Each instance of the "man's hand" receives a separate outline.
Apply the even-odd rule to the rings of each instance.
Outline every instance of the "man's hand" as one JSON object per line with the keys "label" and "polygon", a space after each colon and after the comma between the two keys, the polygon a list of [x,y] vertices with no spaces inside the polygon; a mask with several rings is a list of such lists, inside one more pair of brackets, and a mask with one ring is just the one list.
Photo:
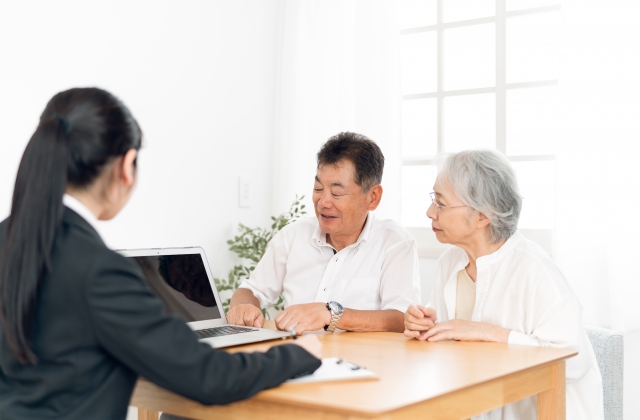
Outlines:
{"label": "man's hand", "polygon": [[232,295],[230,303],[230,309],[227,315],[227,321],[231,324],[262,328],[264,324],[264,317],[260,308],[260,302],[253,294],[251,290],[240,287]]}
{"label": "man's hand", "polygon": [[510,330],[488,323],[468,321],[457,319],[439,323],[427,331],[420,334],[418,340],[438,341],[445,340],[470,341],[475,341],[508,342]]}
{"label": "man's hand", "polygon": [[312,331],[321,329],[330,323],[331,317],[331,313],[327,308],[325,303],[314,303],[293,305],[287,308],[283,311],[275,318],[275,323],[278,330],[288,331],[292,328],[295,329],[296,333],[300,334],[306,331]]}
{"label": "man's hand", "polygon": [[417,304],[411,304],[405,313],[404,318],[405,331],[404,332],[405,336],[413,338],[418,338],[427,331],[431,329],[436,324],[436,311],[431,308],[427,308]]}
{"label": "man's hand", "polygon": [[252,327],[262,328],[264,324],[265,320],[261,310],[253,304],[238,304],[230,309],[227,315],[227,321],[229,324],[233,324]]}

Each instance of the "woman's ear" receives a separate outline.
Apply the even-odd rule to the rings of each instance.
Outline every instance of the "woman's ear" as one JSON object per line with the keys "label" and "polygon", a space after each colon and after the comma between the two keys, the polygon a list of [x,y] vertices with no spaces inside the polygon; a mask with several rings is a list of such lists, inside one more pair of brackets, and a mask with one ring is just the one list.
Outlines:
{"label": "woman's ear", "polygon": [[478,212],[477,215],[476,224],[478,228],[483,228],[489,225],[490,221],[488,217],[481,212]]}
{"label": "woman's ear", "polygon": [[133,149],[129,149],[123,158],[122,163],[122,180],[124,184],[128,187],[132,186],[135,182],[135,176],[136,168],[135,163],[137,156],[137,150]]}

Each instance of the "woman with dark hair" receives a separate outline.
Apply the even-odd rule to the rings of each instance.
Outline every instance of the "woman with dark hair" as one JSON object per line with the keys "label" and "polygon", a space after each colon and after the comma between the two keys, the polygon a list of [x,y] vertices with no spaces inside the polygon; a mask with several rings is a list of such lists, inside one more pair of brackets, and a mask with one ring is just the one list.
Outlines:
{"label": "woman with dark hair", "polygon": [[199,343],[189,327],[180,319],[168,316],[134,264],[106,247],[94,227],[96,221],[112,219],[128,201],[136,181],[136,159],[141,143],[141,132],[137,123],[123,103],[106,91],[94,88],[82,88],[60,92],[50,100],[40,118],[40,122],[26,148],[18,170],[10,215],[0,227],[0,419],[51,418],[62,419],[124,419],[136,379],[140,374],[162,387],[205,404],[222,404],[246,398],[263,389],[276,386],[291,376],[318,368],[321,345],[315,336],[303,337],[291,345],[276,346],[265,353],[229,354]]}

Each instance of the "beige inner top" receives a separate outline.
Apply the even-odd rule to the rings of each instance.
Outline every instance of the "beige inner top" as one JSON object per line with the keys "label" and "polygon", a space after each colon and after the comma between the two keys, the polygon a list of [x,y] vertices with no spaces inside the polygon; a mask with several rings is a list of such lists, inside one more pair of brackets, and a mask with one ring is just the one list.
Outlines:
{"label": "beige inner top", "polygon": [[476,293],[476,284],[469,276],[465,269],[458,271],[457,280],[456,305],[455,318],[470,321],[472,316],[475,305]]}

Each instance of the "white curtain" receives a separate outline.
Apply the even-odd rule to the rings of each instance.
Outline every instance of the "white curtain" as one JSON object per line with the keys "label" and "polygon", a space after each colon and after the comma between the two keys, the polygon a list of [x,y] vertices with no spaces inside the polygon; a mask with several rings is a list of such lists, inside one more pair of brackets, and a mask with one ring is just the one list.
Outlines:
{"label": "white curtain", "polygon": [[637,265],[640,260],[640,33],[638,25],[640,14],[635,2],[570,0],[562,4],[564,42],[561,79],[563,135],[557,158],[557,178],[556,259],[583,304],[585,322],[625,332],[640,330],[640,276]]}
{"label": "white curtain", "polygon": [[398,32],[395,17],[396,6],[392,0],[330,0],[285,0],[281,3],[280,42],[279,49],[273,184],[273,214],[286,210],[296,194],[305,194],[308,210],[313,213],[310,200],[316,168],[316,152],[329,137],[343,131],[354,131],[370,137],[381,147],[386,159],[382,186],[386,187],[378,214],[382,217],[400,218],[400,92],[398,46]]}

